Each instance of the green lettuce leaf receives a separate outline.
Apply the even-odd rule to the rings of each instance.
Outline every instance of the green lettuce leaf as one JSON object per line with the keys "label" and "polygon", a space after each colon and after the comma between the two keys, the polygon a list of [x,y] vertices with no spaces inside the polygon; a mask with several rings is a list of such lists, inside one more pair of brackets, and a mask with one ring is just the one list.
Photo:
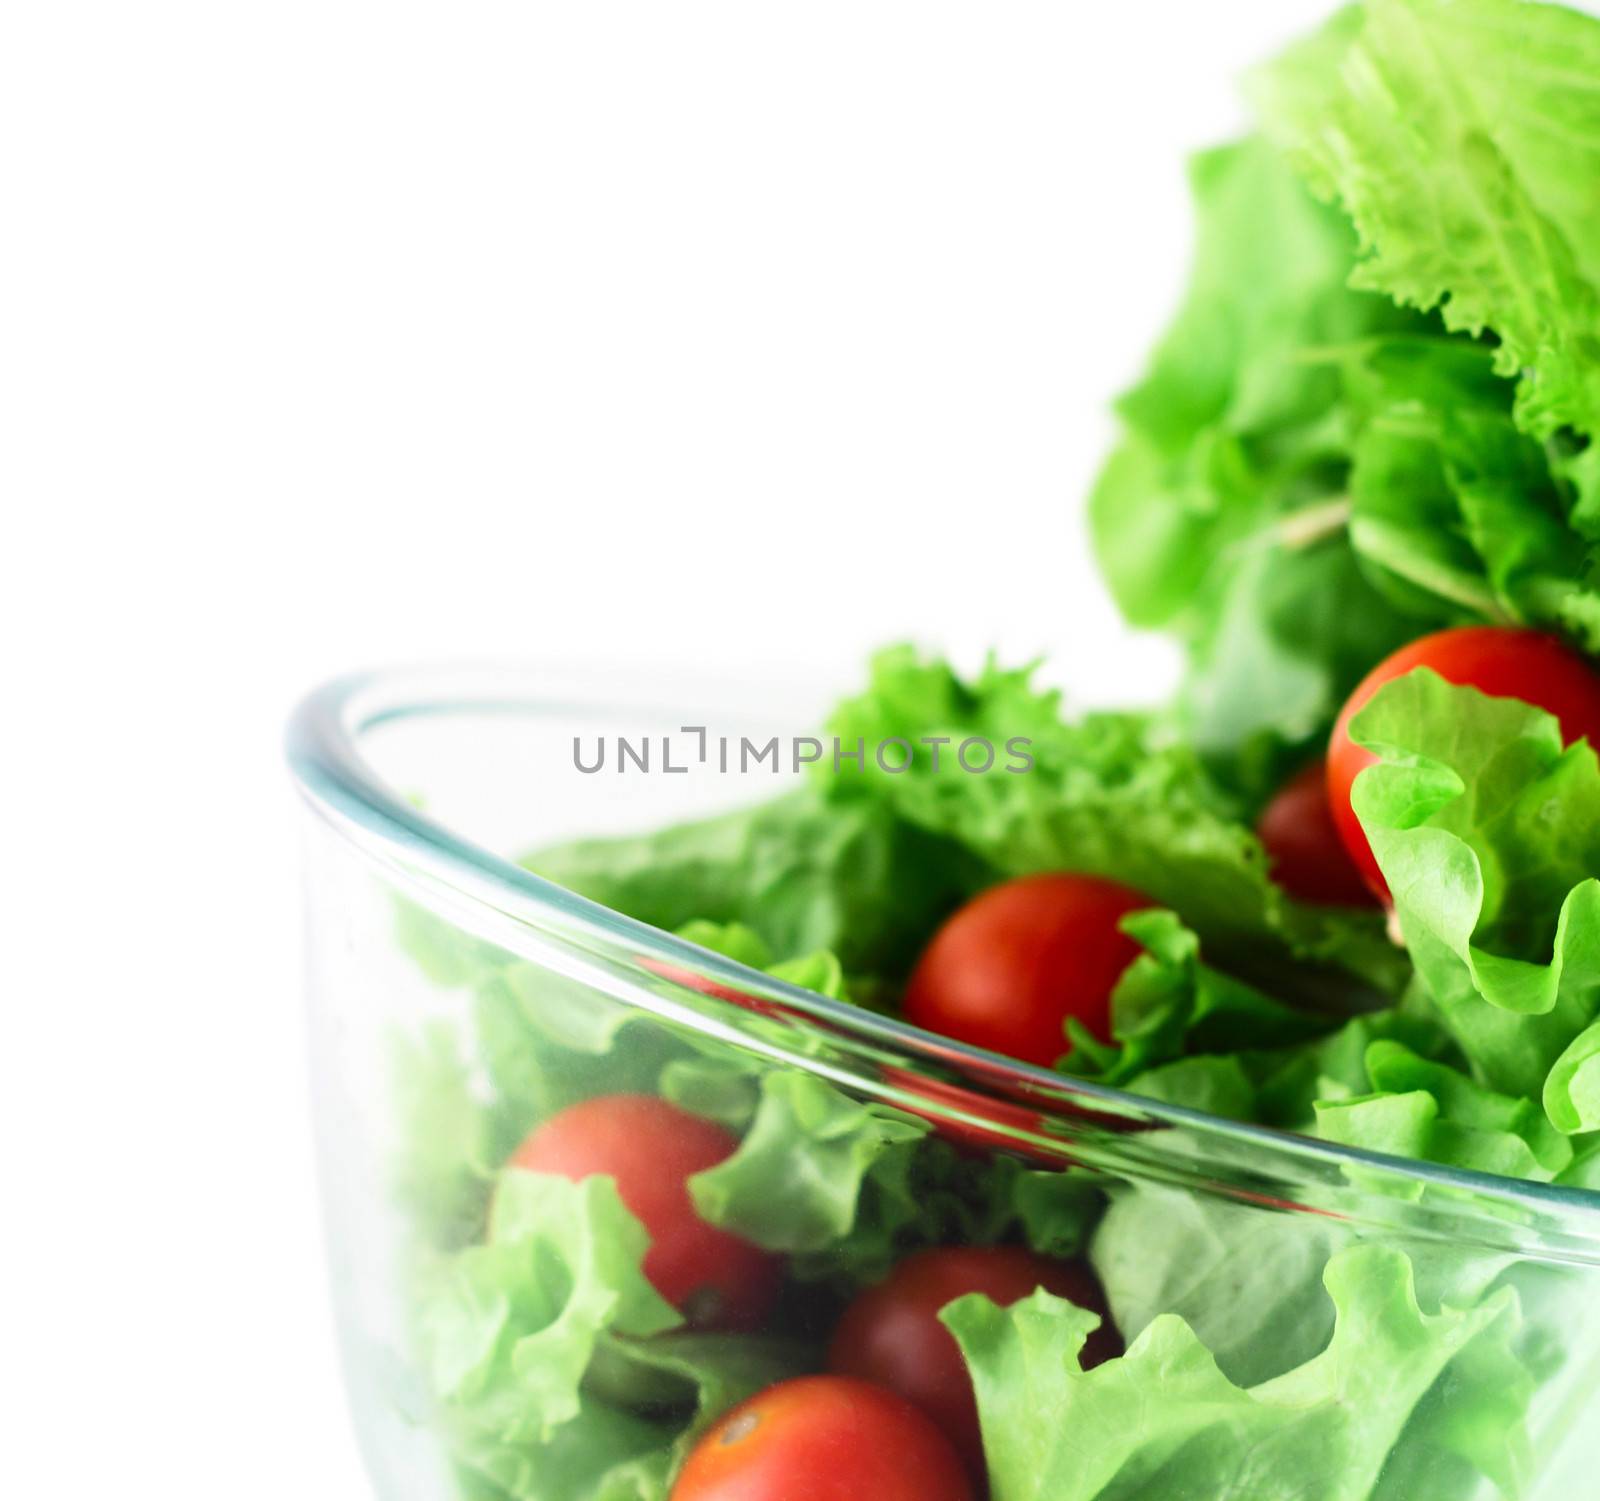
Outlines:
{"label": "green lettuce leaf", "polygon": [[1256,1079],[1255,1118],[1262,1123],[1314,1135],[1317,1104],[1373,1091],[1366,1063],[1372,1043],[1380,1040],[1398,1042],[1422,1058],[1458,1065],[1465,1061],[1435,1014],[1421,981],[1415,981],[1395,1006],[1356,1017],[1323,1038],[1249,1059],[1252,1077]]}
{"label": "green lettuce leaf", "polygon": [[[1509,1474],[1526,1448],[1520,1404],[1506,1399],[1505,1374],[1517,1368],[1508,1344],[1519,1322],[1515,1293],[1505,1288],[1472,1305],[1428,1315],[1418,1306],[1410,1263],[1401,1251],[1356,1245],[1335,1253],[1322,1275],[1335,1320],[1327,1348],[1304,1363],[1250,1389],[1231,1382],[1187,1322],[1168,1312],[1153,1318],[1123,1356],[1084,1373],[1077,1357],[1097,1318],[1042,1291],[1004,1310],[978,1295],[958,1300],[941,1314],[963,1348],[977,1393],[994,1501],[1128,1501],[1156,1495],[1239,1496],[1255,1501],[1370,1501],[1387,1466],[1414,1445],[1482,1468],[1493,1480]],[[1449,1384],[1448,1423],[1427,1401],[1440,1381]]]}
{"label": "green lettuce leaf", "polygon": [[[1434,1009],[1483,1083],[1502,1094],[1539,1099],[1556,1064],[1600,1013],[1600,787],[1600,763],[1585,741],[1564,749],[1556,718],[1526,704],[1451,685],[1423,668],[1386,685],[1355,718],[1351,734],[1380,758],[1357,778],[1351,798],[1393,895],[1397,917]],[[1567,1130],[1583,1125],[1583,1110],[1561,1094],[1581,1075],[1581,1066],[1553,1082],[1555,1112]]]}
{"label": "green lettuce leaf", "polygon": [[678,1327],[681,1316],[655,1292],[640,1270],[649,1237],[621,1201],[611,1179],[591,1178],[579,1183],[548,1175],[512,1171],[503,1175],[497,1187],[487,1242],[459,1252],[428,1275],[419,1306],[420,1334],[432,1390],[456,1422],[484,1430],[502,1441],[545,1441],[580,1412],[580,1386],[602,1336],[610,1332],[642,1337]]}
{"label": "green lettuce leaf", "polygon": [[1244,1057],[1230,1055],[1199,1055],[1156,1066],[1135,1076],[1125,1087],[1151,1100],[1246,1123],[1257,1118],[1257,1088]]}
{"label": "green lettuce leaf", "polygon": [[1600,1141],[1593,1132],[1584,1135],[1575,1149],[1573,1161],[1556,1180],[1557,1185],[1600,1191]]}
{"label": "green lettuce leaf", "polygon": [[1190,167],[1199,230],[1184,304],[1153,354],[1145,379],[1118,402],[1124,435],[1096,485],[1089,507],[1095,550],[1119,605],[1133,624],[1171,630],[1189,647],[1190,669],[1183,691],[1184,722],[1201,753],[1252,792],[1264,792],[1316,742],[1366,668],[1420,628],[1365,578],[1346,536],[1351,432],[1340,362],[1329,353],[1360,347],[1376,336],[1425,326],[1385,299],[1349,288],[1357,241],[1344,216],[1316,202],[1277,153],[1255,138],[1199,155]]}
{"label": "green lettuce leaf", "polygon": [[[846,1289],[879,1279],[908,1252],[937,1244],[995,1244],[1022,1218],[1039,1241],[1079,1244],[1100,1204],[1089,1188],[1061,1173],[1025,1173],[1013,1158],[965,1156],[935,1134],[930,1121],[875,1102],[860,1102],[816,1076],[743,1063],[724,1054],[672,1063],[662,1077],[662,1093],[685,1108],[720,1120],[744,1134],[735,1154],[689,1181],[696,1208],[710,1222],[790,1257],[790,1272],[801,1281],[827,1281]],[[1022,1179],[1050,1180],[1052,1188],[1022,1189]]]}
{"label": "green lettuce leaf", "polygon": [[740,924],[753,931],[778,959],[791,959],[823,950],[835,954],[850,974],[897,977],[906,973],[934,926],[982,882],[984,873],[969,853],[902,819],[880,801],[832,797],[820,782],[753,808],[640,836],[583,840],[542,850],[524,862],[536,873],[622,913],[671,931],[693,921]]}
{"label": "green lettuce leaf", "polygon": [[677,935],[730,959],[798,986],[837,1000],[851,1000],[851,991],[838,956],[825,949],[784,959],[778,958],[755,931],[739,923],[720,924],[698,919],[678,929]]}
{"label": "green lettuce leaf", "polygon": [[1448,1065],[1422,1059],[1398,1042],[1380,1040],[1370,1044],[1364,1061],[1372,1092],[1316,1104],[1318,1134],[1331,1141],[1404,1157],[1533,1181],[1552,1181],[1572,1163],[1573,1147],[1549,1121],[1536,1100],[1495,1093]]}
{"label": "green lettuce leaf", "polygon": [[821,1352],[798,1340],[771,1336],[684,1331],[659,1334],[644,1339],[608,1334],[601,1336],[585,1377],[586,1390],[620,1407],[635,1411],[688,1413],[689,1417],[673,1444],[681,1458],[701,1430],[730,1408],[768,1386],[817,1368]]}
{"label": "green lettuce leaf", "polygon": [[745,1137],[732,1157],[690,1179],[691,1194],[701,1216],[770,1250],[791,1253],[825,1250],[848,1238],[854,1228],[864,1183],[884,1158],[917,1143],[928,1131],[927,1123],[886,1107],[858,1102],[813,1075],[774,1070],[761,1077],[759,1105]]}
{"label": "green lettuce leaf", "polygon": [[1414,337],[1380,340],[1344,358],[1347,387],[1360,426],[1353,447],[1350,535],[1368,574],[1404,607],[1421,611],[1458,607],[1465,617],[1565,629],[1591,648],[1599,643],[1592,628],[1596,597],[1586,546],[1569,525],[1570,496],[1551,468],[1548,449],[1516,427],[1512,407],[1513,385],[1496,374],[1492,349],[1456,338]]}
{"label": "green lettuce leaf", "polygon": [[518,1501],[665,1501],[670,1474],[698,1431],[763,1386],[815,1367],[816,1351],[790,1340],[685,1331],[678,1313],[655,1292],[640,1270],[649,1239],[606,1177],[573,1183],[564,1178],[511,1170],[498,1182],[487,1240],[438,1264],[425,1277],[418,1305],[420,1342],[437,1411],[434,1418],[458,1466]]}
{"label": "green lettuce leaf", "polygon": [[1519,0],[1375,0],[1350,8],[1260,73],[1254,90],[1267,135],[1197,157],[1193,173],[1199,227],[1189,291],[1143,382],[1119,404],[1125,430],[1090,503],[1096,549],[1118,602],[1133,623],[1174,632],[1190,649],[1182,705],[1189,736],[1211,766],[1249,794],[1265,795],[1297,757],[1311,753],[1354,681],[1404,639],[1465,618],[1527,622],[1564,631],[1590,650],[1600,650],[1600,442],[1600,203],[1592,189],[1600,159],[1600,21],[1569,9]]}
{"label": "green lettuce leaf", "polygon": [[1579,1034],[1556,1061],[1546,1079],[1543,1091],[1543,1103],[1549,1119],[1561,1131],[1574,1134],[1600,1130],[1600,1022],[1595,1022]]}
{"label": "green lettuce leaf", "polygon": [[1240,1386],[1255,1386],[1306,1362],[1325,1348],[1333,1329],[1334,1307],[1323,1284],[1323,1272],[1332,1255],[1352,1240],[1351,1232],[1336,1219],[1300,1213],[1267,1213],[1258,1205],[1146,1182],[1114,1194],[1093,1238],[1089,1255],[1109,1301],[1116,1326],[1130,1344],[1163,1313],[1182,1317],[1211,1353],[1224,1376]]}
{"label": "green lettuce leaf", "polygon": [[1266,123],[1317,192],[1344,205],[1360,236],[1363,254],[1352,283],[1421,310],[1440,309],[1446,326],[1469,333],[1494,332],[1496,369],[1518,380],[1517,419],[1530,434],[1545,440],[1564,428],[1592,437],[1600,428],[1600,365],[1594,332],[1600,320],[1600,203],[1592,189],[1600,173],[1600,145],[1592,126],[1600,101],[1600,22],[1560,6],[1492,0],[1367,0],[1358,17],[1312,43],[1314,68],[1300,56],[1264,73],[1257,91]]}
{"label": "green lettuce leaf", "polygon": [[[1101,1043],[1075,1020],[1068,1023],[1073,1046],[1061,1066],[1068,1071],[1179,1103],[1198,1103],[1197,1090],[1234,1106],[1219,1113],[1235,1115],[1254,1098],[1246,1072],[1237,1059],[1224,1057],[1182,1059],[1184,1054],[1223,1054],[1279,1048],[1327,1033],[1337,1024],[1330,1018],[1288,1007],[1250,986],[1222,974],[1201,962],[1199,938],[1172,913],[1158,909],[1131,914],[1120,925],[1146,949],[1121,976],[1112,998],[1112,1044]],[[1234,1074],[1248,1093],[1241,1095],[1234,1085]]]}
{"label": "green lettuce leaf", "polygon": [[584,1397],[577,1415],[544,1443],[504,1437],[447,1413],[438,1420],[454,1459],[463,1501],[668,1501],[674,1458],[673,1429]]}

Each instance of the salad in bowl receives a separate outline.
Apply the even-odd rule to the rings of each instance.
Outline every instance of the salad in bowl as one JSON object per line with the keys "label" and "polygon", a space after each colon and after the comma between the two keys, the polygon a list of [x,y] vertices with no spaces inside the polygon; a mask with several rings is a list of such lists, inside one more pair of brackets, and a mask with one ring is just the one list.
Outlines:
{"label": "salad in bowl", "polygon": [[1196,159],[1198,238],[1190,290],[1141,381],[1118,402],[1122,431],[1089,503],[1094,548],[1128,621],[1177,636],[1188,661],[1180,695],[1160,710],[1071,713],[1028,664],[962,670],[906,645],[881,651],[854,692],[814,708],[771,686],[628,687],[556,673],[382,675],[336,682],[306,700],[289,736],[306,817],[317,1104],[331,1254],[352,1394],[379,1493],[421,1501],[1529,1501],[1587,1494],[1600,1453],[1600,237],[1600,20],[1525,0],[1366,0],[1254,76],[1259,133]]}

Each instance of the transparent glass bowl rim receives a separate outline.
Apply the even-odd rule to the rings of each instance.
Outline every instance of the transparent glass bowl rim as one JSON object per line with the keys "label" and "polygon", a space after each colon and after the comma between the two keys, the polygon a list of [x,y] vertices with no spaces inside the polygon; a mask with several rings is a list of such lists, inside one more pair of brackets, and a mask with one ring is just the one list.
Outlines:
{"label": "transparent glass bowl rim", "polygon": [[[554,667],[461,665],[382,669],[336,677],[304,696],[290,717],[284,742],[290,769],[303,798],[335,829],[373,858],[492,910],[497,917],[560,941],[578,935],[617,946],[665,968],[779,999],[796,1028],[818,1027],[832,1040],[843,1036],[893,1050],[915,1064],[963,1068],[963,1077],[1003,1081],[1023,1094],[1060,1100],[1067,1091],[1073,1103],[1227,1142],[1285,1161],[1293,1159],[1389,1181],[1391,1189],[1442,1189],[1456,1202],[1467,1199],[1558,1219],[1562,1248],[1553,1259],[1600,1265],[1600,1192],[1513,1179],[1354,1148],[1233,1120],[1085,1081],[952,1041],[898,1020],[782,981],[555,885],[455,832],[423,811],[381,778],[361,750],[364,736],[401,718],[520,714],[540,716],[571,710],[708,713],[712,708],[747,719],[755,705],[793,722],[793,705],[772,682]],[[981,1083],[961,1087],[983,1096]],[[1504,1224],[1491,1209],[1489,1225]]]}

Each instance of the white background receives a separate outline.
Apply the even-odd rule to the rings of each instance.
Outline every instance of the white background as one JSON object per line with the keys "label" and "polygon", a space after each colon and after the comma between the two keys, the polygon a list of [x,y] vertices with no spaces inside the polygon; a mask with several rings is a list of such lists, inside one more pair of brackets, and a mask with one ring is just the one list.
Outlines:
{"label": "white background", "polygon": [[1304,0],[1072,4],[405,4],[22,0],[0,22],[0,479],[0,612],[5,669],[3,1105],[7,1137],[0,1361],[15,1382],[0,1452],[0,1495],[358,1499],[366,1490],[346,1429],[322,1281],[302,1064],[291,799],[278,760],[280,720],[300,690],[341,668],[399,659],[500,656],[810,670],[845,679],[870,645],[907,635],[960,650],[1048,651],[1080,698],[1152,697],[1171,679],[1165,646],[1122,636],[1085,556],[1080,501],[1110,429],[1103,412],[1172,306],[1189,242],[1181,154],[1236,129],[1235,74],[1323,9]]}

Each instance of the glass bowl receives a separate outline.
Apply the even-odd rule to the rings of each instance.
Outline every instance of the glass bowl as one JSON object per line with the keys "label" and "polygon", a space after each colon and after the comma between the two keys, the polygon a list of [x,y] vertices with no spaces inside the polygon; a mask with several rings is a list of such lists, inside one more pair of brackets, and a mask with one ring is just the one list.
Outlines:
{"label": "glass bowl", "polygon": [[[1050,1258],[1094,1267],[1128,1354],[1083,1372],[1056,1304],[966,1312],[966,1337],[990,1342],[978,1390],[995,1501],[1464,1501],[1592,1495],[1600,1453],[1600,1198],[1358,1152],[1170,1107],[955,1044],[608,910],[532,875],[516,857],[556,839],[644,831],[769,796],[798,773],[791,765],[726,770],[694,749],[810,728],[827,699],[758,685],[668,683],[560,671],[402,671],[338,681],[309,696],[294,716],[287,744],[304,811],[314,1094],[332,1276],[352,1404],[370,1471],[384,1501],[666,1501],[686,1445],[721,1410],[766,1382],[826,1366],[829,1334],[854,1292],[927,1245],[1025,1244]],[[671,1307],[643,1274],[651,1239],[608,1177],[581,1182],[506,1165],[531,1131],[577,1104],[620,1096],[645,1099],[640,1151],[668,1177],[679,1146],[649,1122],[691,1117],[733,1154],[689,1179],[698,1211],[759,1256],[763,1291],[746,1298],[717,1272]],[[653,746],[651,765],[578,769],[619,737]]]}

